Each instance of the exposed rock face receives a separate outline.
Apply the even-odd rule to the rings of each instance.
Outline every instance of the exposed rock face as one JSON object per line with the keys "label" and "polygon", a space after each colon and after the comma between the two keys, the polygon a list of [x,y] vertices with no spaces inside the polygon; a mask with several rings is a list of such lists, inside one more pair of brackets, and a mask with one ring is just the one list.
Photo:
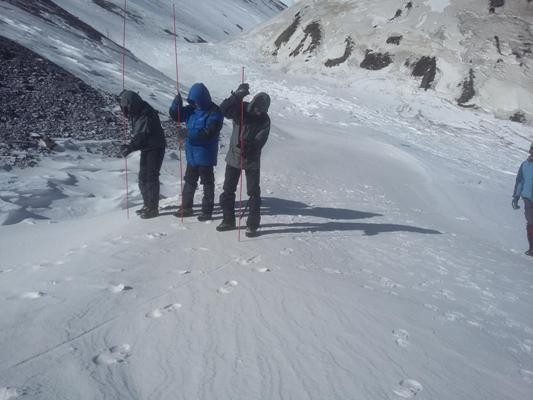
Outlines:
{"label": "exposed rock face", "polygon": [[399,45],[403,36],[401,35],[397,35],[399,36],[390,36],[386,41],[387,44],[392,44]]}
{"label": "exposed rock face", "polygon": [[436,61],[435,57],[424,56],[415,63],[412,74],[414,76],[423,77],[421,83],[420,87],[426,90],[430,88],[433,81],[434,81],[436,73]]}
{"label": "exposed rock face", "polygon": [[346,45],[344,53],[341,57],[333,59],[329,59],[325,62],[325,66],[328,67],[332,67],[337,66],[343,63],[351,56],[354,44],[352,38],[348,36],[345,40]]}
{"label": "exposed rock face", "polygon": [[[291,57],[295,57],[301,53],[303,54],[305,53],[312,54],[320,44],[322,35],[321,32],[320,25],[316,20],[306,26],[304,30],[304,36],[298,45],[290,54]],[[308,38],[311,38],[309,45],[304,49],[306,43]]]}
{"label": "exposed rock face", "polygon": [[273,55],[276,56],[281,46],[287,43],[295,32],[298,27],[300,23],[301,19],[300,13],[297,13],[294,18],[293,22],[282,32],[274,42],[275,48]]}
{"label": "exposed rock face", "polygon": [[393,62],[391,56],[387,53],[383,53],[375,52],[371,50],[367,50],[366,55],[359,67],[371,70],[379,70],[385,68]]}
{"label": "exposed rock face", "polygon": [[474,79],[475,77],[474,72],[471,68],[469,71],[469,77],[464,80],[462,84],[462,91],[461,95],[457,100],[458,105],[465,107],[474,107],[472,105],[465,104],[473,98],[475,94],[474,83]]}
{"label": "exposed rock face", "polygon": [[512,121],[525,124],[527,121],[523,112],[518,111],[509,118]]}

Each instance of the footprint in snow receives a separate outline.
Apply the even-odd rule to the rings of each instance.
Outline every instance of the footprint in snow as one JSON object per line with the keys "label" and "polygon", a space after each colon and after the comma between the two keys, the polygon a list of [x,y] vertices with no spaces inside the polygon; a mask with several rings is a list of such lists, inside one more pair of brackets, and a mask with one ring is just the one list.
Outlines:
{"label": "footprint in snow", "polygon": [[261,256],[257,255],[246,259],[239,257],[234,257],[235,261],[236,262],[241,265],[244,266],[261,262]]}
{"label": "footprint in snow", "polygon": [[415,380],[411,379],[406,379],[399,382],[399,386],[394,392],[395,394],[404,399],[411,399],[415,397],[419,392],[423,390],[423,386]]}
{"label": "footprint in snow", "polygon": [[51,265],[49,261],[44,261],[33,265],[32,268],[33,271],[38,271],[46,268],[50,266]]}
{"label": "footprint in snow", "polygon": [[524,369],[522,369],[521,368],[520,373],[525,381],[529,383],[533,383],[533,371],[528,370]]}
{"label": "footprint in snow", "polygon": [[132,290],[133,288],[133,287],[122,284],[117,284],[119,285],[111,286],[110,285],[109,290],[113,293],[119,293],[125,291]]}
{"label": "footprint in snow", "polygon": [[180,303],[174,303],[165,306],[162,308],[157,308],[150,312],[146,314],[147,319],[148,318],[161,318],[164,314],[166,312],[171,312],[179,310],[182,306]]}
{"label": "footprint in snow", "polygon": [[150,233],[146,234],[146,237],[150,239],[154,239],[161,238],[167,236],[167,233],[159,232],[153,232],[155,233]]}
{"label": "footprint in snow", "polygon": [[38,291],[34,291],[32,292],[25,292],[20,295],[20,298],[25,299],[37,299],[46,296],[46,293]]}
{"label": "footprint in snow", "polygon": [[288,255],[292,254],[295,251],[291,248],[285,248],[280,251],[280,254],[285,256]]}
{"label": "footprint in snow", "polygon": [[262,268],[256,268],[256,271],[262,273],[270,272],[272,271],[268,268],[264,267]]}
{"label": "footprint in snow", "polygon": [[184,275],[189,274],[193,271],[189,270],[181,270],[177,272],[179,273],[177,274]]}
{"label": "footprint in snow", "polygon": [[17,398],[22,395],[24,394],[20,392],[15,388],[9,387],[0,387],[0,400],[13,400]]}
{"label": "footprint in snow", "polygon": [[403,329],[394,329],[393,332],[393,336],[394,334],[396,344],[400,346],[405,348],[409,346],[410,345],[409,338],[409,332]]}
{"label": "footprint in snow", "polygon": [[102,352],[93,358],[93,362],[98,365],[109,365],[123,362],[130,357],[130,353],[131,347],[127,344],[121,344],[123,345],[114,346]]}
{"label": "footprint in snow", "polygon": [[196,248],[185,248],[185,251],[188,252],[196,252],[200,251],[207,252],[209,251],[209,249],[204,247],[200,247]]}
{"label": "footprint in snow", "polygon": [[456,300],[453,292],[449,290],[445,289],[441,289],[441,290],[433,295],[434,298],[442,298],[446,299],[450,301],[454,301]]}
{"label": "footprint in snow", "polygon": [[327,268],[322,268],[322,271],[326,272],[324,273],[335,274],[341,274],[343,273],[339,270],[331,268],[325,267]]}
{"label": "footprint in snow", "polygon": [[238,284],[238,282],[234,280],[230,280],[225,283],[223,287],[222,285],[217,291],[222,294],[228,294],[232,292]]}
{"label": "footprint in snow", "polygon": [[459,312],[451,311],[449,311],[444,314],[444,318],[448,321],[453,322],[459,319],[464,319],[465,317],[465,315]]}
{"label": "footprint in snow", "polygon": [[8,273],[13,271],[13,269],[9,268],[7,269],[0,270],[0,274],[4,273]]}

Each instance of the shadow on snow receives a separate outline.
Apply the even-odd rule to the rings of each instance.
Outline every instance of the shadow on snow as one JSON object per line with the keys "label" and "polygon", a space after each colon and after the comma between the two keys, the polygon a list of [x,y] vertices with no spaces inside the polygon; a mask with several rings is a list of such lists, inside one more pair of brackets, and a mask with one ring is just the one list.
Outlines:
{"label": "shadow on snow", "polygon": [[356,220],[382,216],[382,214],[339,208],[317,207],[313,207],[301,202],[269,197],[263,197],[262,202],[261,215],[287,215],[319,217],[336,221],[320,222],[302,222],[270,223],[262,224],[258,236],[270,234],[322,232],[347,231],[363,231],[365,235],[376,235],[380,233],[393,232],[409,232],[427,234],[442,234],[436,230],[406,225],[383,223],[342,222],[339,220]]}

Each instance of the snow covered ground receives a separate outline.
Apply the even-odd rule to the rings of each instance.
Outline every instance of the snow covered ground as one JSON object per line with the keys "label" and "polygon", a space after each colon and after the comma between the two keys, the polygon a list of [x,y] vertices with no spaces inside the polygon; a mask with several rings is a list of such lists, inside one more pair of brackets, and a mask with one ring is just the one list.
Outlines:
{"label": "snow covered ground", "polygon": [[[464,109],[377,72],[355,71],[349,83],[328,77],[283,74],[262,63],[243,39],[226,44],[208,45],[179,44],[183,86],[203,80],[218,102],[239,84],[242,64],[253,93],[262,89],[272,95],[272,133],[263,154],[262,189],[264,200],[260,237],[238,241],[237,232],[216,233],[220,213],[208,224],[166,215],[146,222],[126,213],[124,161],[91,154],[92,142],[61,141],[63,150],[46,159],[37,168],[0,172],[0,297],[3,301],[0,328],[0,399],[384,399],[530,399],[533,395],[533,261],[522,253],[526,249],[524,216],[510,207],[515,174],[532,138],[530,127],[498,119],[484,113]],[[162,171],[162,207],[178,204],[179,164],[176,152],[168,152]],[[143,94],[166,83],[159,77],[132,73],[127,80]],[[129,206],[140,203],[135,180],[139,154],[129,157]],[[217,171],[217,194],[221,190],[230,125],[224,125]],[[171,76],[173,57],[167,58],[163,73]],[[162,111],[167,105],[163,95],[153,101]],[[118,70],[120,61],[109,57],[109,70]],[[115,91],[117,77],[113,74],[107,90]],[[105,85],[106,80],[98,76],[94,84]],[[168,84],[166,97],[172,97],[172,84]],[[149,56],[135,53],[143,61]]]}

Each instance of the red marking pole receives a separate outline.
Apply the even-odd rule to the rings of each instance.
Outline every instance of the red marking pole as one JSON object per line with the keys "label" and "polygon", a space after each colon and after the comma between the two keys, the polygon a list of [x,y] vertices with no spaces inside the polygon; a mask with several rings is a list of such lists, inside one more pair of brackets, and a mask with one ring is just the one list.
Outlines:
{"label": "red marking pole", "polygon": [[[124,0],[123,27],[122,62],[122,89],[125,90],[125,59],[126,27],[126,18],[127,0]],[[129,220],[129,207],[128,198],[129,194],[128,175],[128,168],[127,157],[124,157],[125,163],[125,173],[126,195],[126,203],[127,217]],[[123,125],[124,137],[127,141],[128,121],[124,115],[123,121]]]}
{"label": "red marking pole", "polygon": [[[243,208],[242,198],[243,184],[243,164],[244,142],[244,102],[241,98],[241,107],[240,130],[240,182],[239,207],[238,230],[238,239],[240,242],[241,220],[243,213],[244,209]],[[246,70],[242,66],[241,83],[244,83],[244,71]]]}
{"label": "red marking pole", "polygon": [[[183,173],[182,156],[182,152],[180,140],[179,135],[179,129],[181,122],[180,110],[178,107],[177,121],[177,125],[176,125],[178,137],[179,158],[180,168],[180,190],[179,194],[181,197],[181,220],[183,223]],[[176,22],[176,18],[175,5],[173,2],[173,16],[174,38],[175,61],[176,77],[176,86],[177,92],[179,95],[179,77],[178,58],[177,45]]]}

